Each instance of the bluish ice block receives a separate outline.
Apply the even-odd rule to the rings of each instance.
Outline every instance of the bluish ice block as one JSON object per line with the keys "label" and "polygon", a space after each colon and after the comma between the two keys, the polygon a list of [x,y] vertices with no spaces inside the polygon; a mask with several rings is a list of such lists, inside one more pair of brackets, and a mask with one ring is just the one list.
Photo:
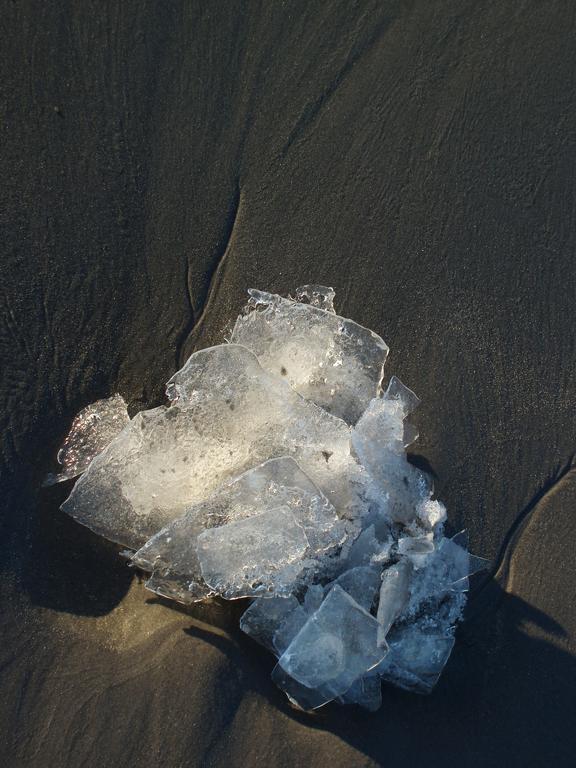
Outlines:
{"label": "bluish ice block", "polygon": [[328,701],[345,693],[356,679],[364,675],[381,662],[387,652],[387,648],[377,647],[377,621],[340,587],[336,584],[330,591],[319,609],[309,619],[280,658],[278,665],[293,679],[306,687],[320,692]]}

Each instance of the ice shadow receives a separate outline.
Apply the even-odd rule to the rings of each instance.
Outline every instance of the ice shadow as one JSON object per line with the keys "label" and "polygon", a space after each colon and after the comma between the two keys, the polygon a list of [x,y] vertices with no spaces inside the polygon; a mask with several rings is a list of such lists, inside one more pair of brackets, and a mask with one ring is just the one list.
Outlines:
{"label": "ice shadow", "polygon": [[95,617],[105,615],[114,609],[126,595],[133,579],[139,577],[135,571],[127,567],[126,560],[120,556],[120,547],[100,537],[65,514],[59,508],[71,491],[73,481],[68,481],[49,488],[40,489],[28,499],[23,500],[31,523],[25,533],[17,537],[15,545],[21,549],[17,554],[17,564],[21,588],[28,596],[32,604],[71,614]]}
{"label": "ice shadow", "polygon": [[217,647],[228,659],[232,666],[242,668],[244,685],[301,726],[325,733],[327,756],[334,737],[343,740],[379,766],[449,765],[470,766],[567,766],[576,744],[574,733],[574,692],[576,684],[576,658],[561,647],[567,633],[555,620],[519,597],[509,594],[494,580],[471,596],[466,621],[459,627],[455,649],[434,692],[428,696],[407,693],[387,685],[383,686],[383,705],[377,713],[369,713],[357,707],[343,707],[331,704],[313,713],[304,713],[294,709],[269,677],[275,662],[272,656],[240,632],[233,621],[226,624],[227,635],[214,632],[194,610],[187,611],[194,622],[184,631]]}

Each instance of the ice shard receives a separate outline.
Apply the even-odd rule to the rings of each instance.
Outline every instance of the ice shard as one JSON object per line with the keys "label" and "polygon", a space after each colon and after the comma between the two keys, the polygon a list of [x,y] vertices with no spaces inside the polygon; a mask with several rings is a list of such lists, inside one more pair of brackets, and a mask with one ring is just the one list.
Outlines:
{"label": "ice shard", "polygon": [[411,567],[409,562],[405,559],[387,569],[382,573],[378,606],[376,617],[378,623],[377,642],[378,646],[386,646],[386,638],[391,626],[407,607],[410,597],[410,585]]}
{"label": "ice shard", "polygon": [[234,521],[222,526],[205,530],[198,537],[197,551],[204,581],[216,593],[227,599],[268,594],[279,596],[291,594],[294,583],[305,565],[304,556],[310,545],[303,528],[299,525],[289,508],[280,507],[243,520]]}
{"label": "ice shard", "polygon": [[230,481],[223,484],[204,500],[189,507],[185,513],[153,536],[135,554],[132,559],[135,565],[152,573],[146,586],[161,595],[186,603],[201,600],[215,593],[203,579],[197,550],[198,536],[205,530],[248,518],[279,507],[285,507],[290,510],[306,534],[308,542],[307,557],[314,558],[337,549],[346,538],[346,526],[339,518],[333,506],[291,457],[280,457],[268,461]]}
{"label": "ice shard", "polygon": [[320,607],[309,619],[279,659],[279,664],[287,675],[298,683],[318,692],[327,702],[345,693],[358,677],[362,677],[381,662],[388,649],[377,646],[377,620],[336,584],[330,591]]}
{"label": "ice shard", "polygon": [[83,473],[88,467],[91,462],[124,428],[130,421],[125,401],[118,393],[110,398],[99,400],[89,405],[80,411],[73,420],[70,430],[57,456],[57,460],[61,467],[59,474],[49,474],[44,481],[44,485],[50,485],[74,478]]}
{"label": "ice shard", "polygon": [[306,286],[296,292],[299,301],[293,301],[276,295],[254,290],[249,291],[250,299],[247,313],[238,317],[230,341],[249,347],[255,354],[264,368],[280,378],[284,378],[301,395],[351,424],[355,423],[371,399],[379,393],[388,347],[378,335],[352,321],[334,314],[332,310],[333,291],[317,286]]}

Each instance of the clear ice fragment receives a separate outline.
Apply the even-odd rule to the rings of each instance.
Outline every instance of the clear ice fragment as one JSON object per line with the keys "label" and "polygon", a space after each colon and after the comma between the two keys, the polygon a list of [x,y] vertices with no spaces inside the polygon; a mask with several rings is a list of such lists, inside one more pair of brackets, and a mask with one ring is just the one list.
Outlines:
{"label": "clear ice fragment", "polygon": [[302,558],[310,545],[303,528],[297,523],[289,507],[280,507],[243,520],[234,521],[222,526],[205,530],[198,536],[197,543],[198,556],[204,581],[216,593],[227,599],[268,594],[277,596],[290,594],[303,566]]}
{"label": "clear ice fragment", "polygon": [[392,376],[383,397],[386,400],[396,403],[400,405],[403,417],[410,415],[418,406],[421,402],[419,397],[399,380],[396,376]]}
{"label": "clear ice fragment", "polygon": [[299,709],[306,711],[311,711],[320,708],[332,700],[323,691],[313,688],[308,687],[290,677],[284,668],[278,663],[274,668],[271,675],[272,681],[284,692],[291,703]]}
{"label": "clear ice fragment", "polygon": [[278,627],[274,635],[273,639],[274,653],[279,658],[289,646],[292,641],[305,624],[310,616],[310,614],[301,604],[296,609],[290,613]]}
{"label": "clear ice fragment", "polygon": [[153,573],[146,586],[153,591],[186,603],[204,599],[213,594],[213,590],[206,585],[202,577],[197,552],[197,537],[204,530],[257,515],[280,506],[288,507],[307,535],[309,546],[308,557],[317,557],[338,547],[344,540],[346,531],[333,506],[291,457],[280,457],[268,461],[223,484],[204,500],[188,508],[185,513],[153,536],[133,557],[134,565]]}
{"label": "clear ice fragment", "polygon": [[365,566],[359,566],[345,571],[334,581],[327,585],[326,591],[330,590],[332,586],[337,585],[350,595],[364,610],[370,612],[381,582],[379,569],[375,567]]}
{"label": "clear ice fragment", "polygon": [[63,469],[57,475],[49,474],[44,481],[45,486],[52,485],[75,477],[83,473],[97,454],[101,452],[124,428],[130,421],[125,401],[118,393],[110,398],[99,400],[89,405],[80,411],[73,420],[71,428],[57,456],[57,460]]}
{"label": "clear ice fragment", "polygon": [[381,679],[378,673],[374,671],[368,675],[358,678],[340,699],[341,703],[346,704],[356,704],[371,712],[377,711],[380,707],[382,703],[382,686]]}
{"label": "clear ice fragment", "polygon": [[387,652],[387,648],[379,648],[376,643],[377,621],[342,589],[337,584],[330,591],[319,609],[309,619],[280,658],[279,665],[289,677],[302,685],[315,690],[328,701],[340,696],[348,690],[354,681],[378,665]]}
{"label": "clear ice fragment", "polygon": [[381,551],[382,546],[380,542],[376,537],[374,523],[362,530],[349,549],[346,560],[346,567],[353,568],[360,566],[369,565],[373,557],[376,557]]}
{"label": "clear ice fragment", "polygon": [[382,679],[392,683],[397,686],[413,692],[425,694],[430,692],[436,683],[451,653],[454,643],[454,637],[426,633],[413,626],[406,626],[389,638],[389,645],[390,651],[379,669]]}
{"label": "clear ice fragment", "polygon": [[[330,290],[316,286],[305,296],[312,297],[313,303],[302,303],[259,291],[250,290],[249,311],[237,319],[231,338],[232,343],[244,345],[253,351],[264,368],[280,378],[284,378],[302,396],[351,424],[356,422],[372,397],[378,395],[388,348],[378,335],[352,321],[338,316],[314,304],[322,303],[318,297],[329,295]],[[324,305],[331,309],[331,301],[325,300]]]}
{"label": "clear ice fragment", "polygon": [[377,638],[377,645],[384,647],[386,643],[386,638],[392,625],[405,609],[410,597],[410,588],[411,566],[408,560],[402,560],[386,569],[383,573],[380,587],[379,600],[376,618],[378,623]]}
{"label": "clear ice fragment", "polygon": [[295,596],[290,595],[286,597],[262,598],[255,599],[242,616],[240,622],[240,629],[270,651],[275,654],[274,637],[280,627],[282,627],[291,614],[301,606]]}
{"label": "clear ice fragment", "polygon": [[331,312],[334,312],[334,303],[335,293],[334,288],[317,285],[306,285],[296,288],[296,301],[305,304],[309,304],[317,308]]}
{"label": "clear ice fragment", "polygon": [[412,565],[417,569],[422,567],[428,562],[428,557],[434,550],[434,544],[431,533],[430,535],[411,537],[401,537],[398,541],[398,553],[404,556],[411,561]]}

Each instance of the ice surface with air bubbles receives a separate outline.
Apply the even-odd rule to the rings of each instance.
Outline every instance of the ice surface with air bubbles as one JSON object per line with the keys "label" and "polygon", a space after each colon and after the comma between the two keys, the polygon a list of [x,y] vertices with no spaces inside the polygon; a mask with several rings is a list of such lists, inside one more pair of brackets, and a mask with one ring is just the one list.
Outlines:
{"label": "ice surface with air bubbles", "polygon": [[167,404],[128,418],[125,404],[118,396],[94,403],[78,415],[58,459],[63,466],[58,481],[82,474],[61,508],[79,522],[130,551],[132,564],[147,573],[147,589],[184,604],[215,599],[251,599],[239,624],[242,630],[278,658],[272,678],[301,709],[315,709],[333,701],[377,709],[381,704],[382,682],[423,694],[434,687],[454,646],[455,629],[463,614],[470,576],[486,562],[469,554],[464,536],[446,537],[446,507],[434,497],[431,478],[408,461],[407,448],[419,435],[410,420],[419,398],[394,376],[382,386],[388,347],[377,334],[335,313],[333,289],[309,284],[296,290],[294,299],[251,289],[247,306],[235,322],[229,342],[195,352],[167,384]]}

